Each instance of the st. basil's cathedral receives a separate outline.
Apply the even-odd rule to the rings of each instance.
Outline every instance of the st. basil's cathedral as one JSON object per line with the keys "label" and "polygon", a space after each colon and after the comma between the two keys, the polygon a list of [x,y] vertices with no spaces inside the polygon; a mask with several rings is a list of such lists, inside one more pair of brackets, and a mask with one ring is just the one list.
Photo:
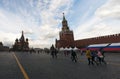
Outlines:
{"label": "st. basil's cathedral", "polygon": [[15,41],[14,45],[13,46],[13,50],[16,51],[28,51],[29,49],[29,45],[28,38],[25,39],[23,30],[22,33],[22,34],[19,40],[18,37]]}

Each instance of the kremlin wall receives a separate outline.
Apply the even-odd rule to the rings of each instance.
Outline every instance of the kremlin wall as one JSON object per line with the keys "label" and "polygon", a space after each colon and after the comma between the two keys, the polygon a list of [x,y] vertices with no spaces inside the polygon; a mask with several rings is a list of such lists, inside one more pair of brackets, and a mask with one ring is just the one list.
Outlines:
{"label": "kremlin wall", "polygon": [[[72,48],[76,47],[80,49],[83,48],[85,48],[90,45],[99,44],[106,44],[111,43],[109,44],[113,43],[120,43],[120,32],[119,34],[115,34],[111,35],[101,36],[90,38],[82,39],[78,40],[74,40],[74,32],[71,30],[70,30],[66,19],[64,15],[64,12],[63,14],[62,27],[60,32],[59,33],[59,39],[56,39],[55,42],[55,47],[59,49],[60,48],[67,48],[65,47],[69,48],[72,47]],[[12,48],[9,50],[18,51],[28,51],[30,50],[29,46],[29,42],[27,37],[25,40],[24,33],[22,30],[22,34],[20,38],[19,39],[17,38],[14,43],[13,48]],[[8,47],[4,47],[1,41],[0,43],[0,50],[7,50],[9,49]],[[118,48],[120,51],[120,44],[119,44]]]}
{"label": "kremlin wall", "polygon": [[79,48],[89,46],[87,45],[98,44],[112,43],[116,43],[120,42],[120,34],[115,34],[113,35],[102,36],[91,38],[78,40],[73,41],[75,42],[75,46]]}
{"label": "kremlin wall", "polygon": [[67,21],[64,15],[64,13],[63,13],[62,28],[60,32],[59,33],[59,38],[61,39],[57,40],[56,38],[55,45],[57,49],[58,47],[58,49],[62,47],[64,47],[62,48],[69,47],[67,48],[72,47],[83,48],[89,45],[95,44],[99,44],[112,43],[116,43],[120,42],[120,34],[116,34],[103,36],[100,36],[92,38],[82,39],[78,40],[74,40],[74,36],[73,31],[69,29]]}

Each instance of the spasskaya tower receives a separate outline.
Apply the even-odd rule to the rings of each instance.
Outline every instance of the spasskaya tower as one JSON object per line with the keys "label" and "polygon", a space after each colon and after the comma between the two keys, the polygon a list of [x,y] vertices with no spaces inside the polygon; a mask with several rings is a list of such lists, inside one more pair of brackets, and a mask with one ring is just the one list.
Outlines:
{"label": "spasskaya tower", "polygon": [[60,40],[57,40],[56,38],[56,47],[59,48],[64,47],[62,48],[69,47],[74,47],[74,38],[73,31],[69,29],[69,27],[66,19],[64,13],[63,14],[62,27],[61,31],[59,32],[59,36]]}

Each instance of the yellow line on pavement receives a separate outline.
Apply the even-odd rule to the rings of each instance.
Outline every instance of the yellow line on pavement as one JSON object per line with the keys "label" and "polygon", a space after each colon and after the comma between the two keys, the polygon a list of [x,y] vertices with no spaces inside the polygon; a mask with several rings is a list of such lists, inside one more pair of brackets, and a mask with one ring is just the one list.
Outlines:
{"label": "yellow line on pavement", "polygon": [[23,67],[19,61],[17,57],[14,52],[12,53],[15,58],[16,61],[22,73],[23,74],[25,79],[30,79],[25,71]]}

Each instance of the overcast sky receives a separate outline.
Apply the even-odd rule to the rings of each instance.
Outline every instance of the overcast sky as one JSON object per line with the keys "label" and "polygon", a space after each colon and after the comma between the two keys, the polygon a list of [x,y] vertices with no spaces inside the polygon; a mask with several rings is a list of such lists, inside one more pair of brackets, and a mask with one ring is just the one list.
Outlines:
{"label": "overcast sky", "polygon": [[62,26],[61,22],[63,17],[62,13],[64,12],[65,14],[65,16],[68,22],[69,28],[74,31],[74,38],[75,40],[82,39],[99,36],[108,35],[113,34],[120,33],[120,0],[0,0],[0,41],[3,42],[4,45],[8,45],[10,46],[15,43],[14,42],[16,38],[20,39],[22,30],[25,32],[25,37],[29,38],[29,41],[30,47],[38,47],[42,48],[46,47],[50,48],[51,44],[55,44],[55,40],[56,38],[59,39],[59,30],[60,32]]}

